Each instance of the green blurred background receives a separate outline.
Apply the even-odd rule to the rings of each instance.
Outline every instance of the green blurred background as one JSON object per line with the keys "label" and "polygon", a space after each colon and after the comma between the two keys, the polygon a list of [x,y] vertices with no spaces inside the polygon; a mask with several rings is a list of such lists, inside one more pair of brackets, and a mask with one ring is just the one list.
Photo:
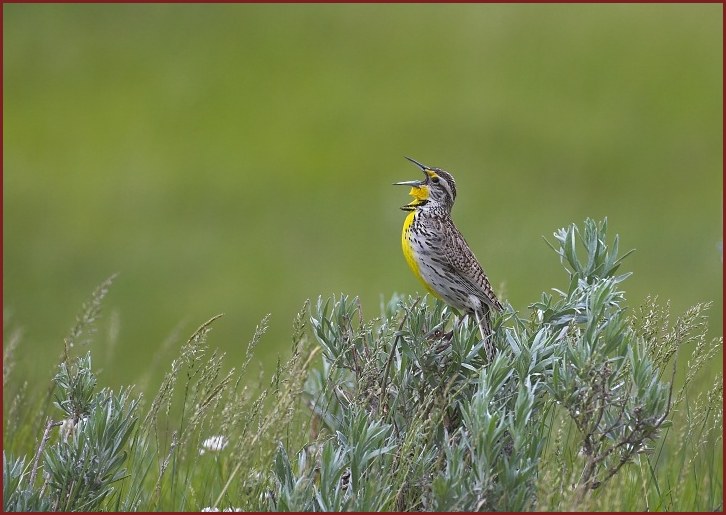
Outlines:
{"label": "green blurred background", "polygon": [[[722,5],[32,5],[4,4],[3,300],[6,326],[24,329],[18,367],[30,378],[47,377],[78,311],[96,285],[113,272],[120,273],[106,300],[94,353],[105,385],[138,382],[150,388],[161,379],[179,345],[202,322],[223,311],[209,342],[227,352],[231,366],[243,362],[243,350],[261,316],[272,312],[271,328],[255,356],[269,373],[278,356],[288,356],[292,319],[306,299],[342,292],[360,296],[368,316],[377,315],[381,296],[421,291],[401,256],[399,239],[407,191],[390,183],[420,177],[403,155],[452,171],[460,192],[453,216],[499,291],[520,311],[551,287],[563,287],[566,279],[555,254],[543,242],[556,228],[591,217],[608,217],[611,232],[621,234],[622,249],[637,248],[623,267],[635,274],[624,286],[633,309],[650,293],[671,301],[676,313],[699,301],[714,301],[711,334],[722,335]],[[108,345],[108,332],[117,332],[116,345]]]}

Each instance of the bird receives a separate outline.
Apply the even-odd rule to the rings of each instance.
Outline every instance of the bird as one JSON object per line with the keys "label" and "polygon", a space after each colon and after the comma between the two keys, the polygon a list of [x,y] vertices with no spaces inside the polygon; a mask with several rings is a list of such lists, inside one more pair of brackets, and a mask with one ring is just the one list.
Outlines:
{"label": "bird", "polygon": [[459,320],[459,324],[465,315],[473,316],[478,324],[488,363],[493,359],[495,349],[491,339],[490,310],[502,311],[503,307],[494,292],[487,276],[471,249],[451,218],[451,213],[457,194],[456,186],[453,176],[443,169],[424,165],[409,157],[405,158],[420,168],[424,175],[424,180],[402,181],[393,185],[411,186],[410,194],[414,200],[400,208],[410,213],[405,218],[402,231],[402,250],[408,266],[429,292],[464,315]]}

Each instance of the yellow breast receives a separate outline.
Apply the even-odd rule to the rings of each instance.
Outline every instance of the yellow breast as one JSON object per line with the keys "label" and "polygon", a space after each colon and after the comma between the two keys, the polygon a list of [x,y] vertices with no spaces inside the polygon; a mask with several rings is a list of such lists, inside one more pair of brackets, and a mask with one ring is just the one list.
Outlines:
{"label": "yellow breast", "polygon": [[411,226],[415,218],[416,212],[413,211],[409,213],[404,222],[402,232],[402,248],[404,256],[409,267],[417,278],[418,278],[428,291],[438,298],[439,296],[430,286],[423,277],[420,272],[419,264],[416,259],[414,247],[413,248],[409,239],[409,231],[411,230]]}

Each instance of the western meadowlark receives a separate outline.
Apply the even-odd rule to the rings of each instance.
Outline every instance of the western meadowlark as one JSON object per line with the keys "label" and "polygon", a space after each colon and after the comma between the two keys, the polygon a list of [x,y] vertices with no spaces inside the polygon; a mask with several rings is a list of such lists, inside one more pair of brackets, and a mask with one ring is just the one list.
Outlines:
{"label": "western meadowlark", "polygon": [[493,358],[494,348],[490,340],[490,309],[501,311],[502,306],[493,291],[486,274],[463,237],[451,219],[451,212],[456,196],[455,182],[451,174],[439,168],[432,168],[407,157],[409,161],[420,167],[425,176],[424,180],[399,182],[394,184],[411,186],[410,195],[415,199],[400,209],[410,212],[404,221],[402,235],[402,247],[405,258],[412,271],[422,282],[428,291],[465,315],[473,315],[477,321],[484,344],[486,356],[489,361]]}

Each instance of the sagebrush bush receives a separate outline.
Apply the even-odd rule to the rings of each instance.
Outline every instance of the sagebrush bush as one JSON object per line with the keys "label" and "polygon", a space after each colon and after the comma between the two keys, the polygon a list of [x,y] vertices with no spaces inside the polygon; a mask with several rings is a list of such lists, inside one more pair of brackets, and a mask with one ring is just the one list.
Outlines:
{"label": "sagebrush bush", "polygon": [[[11,382],[13,352],[18,352],[16,332],[5,352],[4,508],[8,511],[53,510],[155,510],[400,511],[717,509],[722,506],[722,374],[704,392],[688,393],[720,347],[721,339],[706,339],[705,304],[698,304],[671,324],[669,310],[652,299],[632,314],[627,309],[622,285],[629,274],[617,274],[621,263],[617,236],[608,244],[606,222],[585,221],[582,231],[575,224],[556,232],[553,245],[567,272],[566,287],[542,294],[523,314],[508,306],[492,318],[495,358],[487,363],[475,322],[454,323],[458,315],[441,302],[427,298],[395,296],[381,305],[378,317],[367,319],[358,299],[343,296],[305,305],[294,321],[291,358],[280,363],[270,381],[250,381],[248,364],[269,323],[265,316],[251,340],[241,369],[224,371],[223,357],[205,343],[217,316],[204,323],[181,347],[149,404],[129,387],[116,392],[98,387],[87,346],[108,281],[96,291],[67,338],[50,395],[31,395],[23,385]],[[681,385],[674,386],[674,371],[685,348],[692,348]],[[34,451],[16,458],[7,445]]]}

